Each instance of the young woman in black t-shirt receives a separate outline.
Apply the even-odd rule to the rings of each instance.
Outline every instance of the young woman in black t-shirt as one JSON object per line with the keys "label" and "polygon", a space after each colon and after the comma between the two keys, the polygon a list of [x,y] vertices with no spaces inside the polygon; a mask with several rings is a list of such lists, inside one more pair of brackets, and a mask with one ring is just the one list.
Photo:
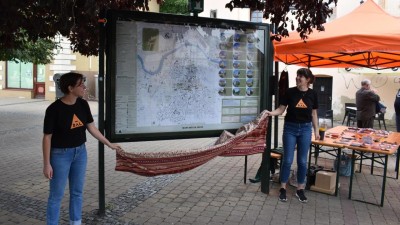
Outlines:
{"label": "young woman in black t-shirt", "polygon": [[76,225],[81,224],[82,214],[83,189],[84,185],[87,160],[86,143],[86,129],[91,135],[110,148],[115,150],[120,148],[120,146],[109,142],[95,126],[88,102],[82,99],[86,88],[82,74],[74,73],[67,73],[62,75],[59,81],[59,86],[64,95],[61,99],[55,100],[46,110],[44,121],[42,149],[43,149],[43,173],[46,178],[50,179],[50,190],[47,207],[47,225],[58,224],[59,220],[60,209],[65,187],[68,179],[70,194],[69,210],[70,224]]}
{"label": "young woman in black t-shirt", "polygon": [[315,140],[319,140],[317,108],[318,110],[318,102],[317,93],[308,86],[314,82],[314,76],[310,70],[305,68],[302,68],[297,71],[296,83],[296,87],[289,88],[281,99],[279,107],[276,110],[269,112],[270,117],[280,115],[287,110],[283,132],[283,147],[284,151],[282,165],[280,174],[281,182],[281,186],[279,198],[280,201],[287,201],[286,192],[286,185],[288,181],[294,157],[294,152],[297,145],[297,182],[298,184],[296,194],[300,202],[307,202],[307,199],[304,193],[305,183],[306,185],[307,158],[309,149],[311,142],[312,129],[314,129]]}

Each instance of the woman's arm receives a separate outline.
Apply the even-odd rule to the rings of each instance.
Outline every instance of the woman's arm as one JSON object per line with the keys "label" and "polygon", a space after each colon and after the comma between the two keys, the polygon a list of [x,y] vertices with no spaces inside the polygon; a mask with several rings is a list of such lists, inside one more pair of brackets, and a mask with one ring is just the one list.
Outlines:
{"label": "woman's arm", "polygon": [[87,129],[91,135],[101,142],[102,143],[106,145],[110,148],[114,150],[120,149],[121,148],[118,144],[114,144],[110,142],[105,138],[94,124],[94,122],[87,124]]}
{"label": "woman's arm", "polygon": [[276,116],[280,115],[284,113],[287,107],[288,106],[280,105],[278,108],[272,111],[268,112],[268,115],[271,116]]}
{"label": "woman's arm", "polygon": [[42,142],[43,160],[43,173],[46,178],[51,179],[52,179],[53,173],[52,167],[50,163],[50,154],[51,142],[52,134],[45,134],[44,133]]}
{"label": "woman's arm", "polygon": [[317,109],[313,109],[312,112],[312,120],[313,128],[314,130],[315,140],[319,140],[320,139],[319,132],[318,118]]}

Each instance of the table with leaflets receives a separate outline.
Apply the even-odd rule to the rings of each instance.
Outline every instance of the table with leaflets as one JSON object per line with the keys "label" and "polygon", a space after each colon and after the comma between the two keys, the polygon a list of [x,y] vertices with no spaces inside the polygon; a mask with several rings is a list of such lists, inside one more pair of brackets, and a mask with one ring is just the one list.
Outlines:
{"label": "table with leaflets", "polygon": [[[316,159],[317,159],[319,151],[326,152],[333,152],[337,154],[330,154],[336,156],[337,162],[336,168],[339,168],[341,151],[345,148],[351,150],[352,154],[351,159],[351,171],[349,189],[349,194],[348,198],[351,199],[353,183],[354,169],[355,161],[363,158],[365,153],[372,153],[371,162],[377,162],[383,165],[383,179],[381,197],[380,206],[383,206],[384,201],[385,189],[387,174],[388,156],[396,153],[399,149],[400,133],[396,132],[390,132],[382,130],[375,130],[368,128],[358,128],[343,126],[342,125],[326,130],[324,140],[312,140],[312,145],[314,152],[312,148],[309,157],[309,168],[310,166],[310,160],[313,153]],[[396,155],[396,165],[395,169],[396,173],[396,179],[398,179],[399,167],[399,154]],[[335,195],[337,196],[339,178],[339,174],[337,171],[336,176]],[[322,149],[321,146],[330,147],[330,150]],[[373,203],[355,199],[355,200],[368,203],[375,204]],[[355,155],[359,155],[362,156],[358,159]],[[382,159],[381,161],[377,161],[376,159]],[[371,174],[373,174],[373,170],[371,168]]]}

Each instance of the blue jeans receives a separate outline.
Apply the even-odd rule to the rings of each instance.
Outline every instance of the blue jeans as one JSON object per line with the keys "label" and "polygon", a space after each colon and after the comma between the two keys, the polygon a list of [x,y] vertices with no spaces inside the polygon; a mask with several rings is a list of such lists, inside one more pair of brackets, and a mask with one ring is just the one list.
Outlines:
{"label": "blue jeans", "polygon": [[400,132],[400,114],[396,114],[395,116],[396,120],[396,128],[397,132]]}
{"label": "blue jeans", "polygon": [[50,162],[53,169],[53,177],[50,181],[50,190],[47,207],[47,225],[57,225],[59,221],[61,202],[63,197],[66,184],[68,179],[70,193],[69,210],[70,224],[77,225],[81,224],[82,214],[83,191],[87,161],[87,153],[85,144],[74,148],[51,148],[50,155]]}
{"label": "blue jeans", "polygon": [[283,135],[283,148],[284,150],[281,175],[280,179],[282,183],[287,183],[288,181],[294,157],[294,152],[297,144],[297,181],[299,185],[305,184],[305,181],[307,169],[307,160],[311,142],[312,128],[312,123],[301,123],[285,122],[284,126]]}

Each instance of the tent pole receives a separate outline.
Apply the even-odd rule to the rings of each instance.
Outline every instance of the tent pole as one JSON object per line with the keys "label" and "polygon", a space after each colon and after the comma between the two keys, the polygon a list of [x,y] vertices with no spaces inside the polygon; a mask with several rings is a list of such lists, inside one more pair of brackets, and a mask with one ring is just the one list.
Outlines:
{"label": "tent pole", "polygon": [[[275,116],[274,119],[274,148],[275,150],[278,146],[278,126],[279,128],[278,120],[278,116]],[[279,63],[277,60],[275,63],[275,68],[274,85],[275,87],[279,87],[279,78],[278,80],[279,74]],[[275,97],[275,101],[274,105],[276,109],[278,105],[279,107],[279,92],[278,88],[275,88],[275,94],[274,92]]]}
{"label": "tent pole", "polygon": [[367,63],[369,67],[371,64],[371,60],[370,62],[371,58],[371,52],[368,52],[368,62]]}

